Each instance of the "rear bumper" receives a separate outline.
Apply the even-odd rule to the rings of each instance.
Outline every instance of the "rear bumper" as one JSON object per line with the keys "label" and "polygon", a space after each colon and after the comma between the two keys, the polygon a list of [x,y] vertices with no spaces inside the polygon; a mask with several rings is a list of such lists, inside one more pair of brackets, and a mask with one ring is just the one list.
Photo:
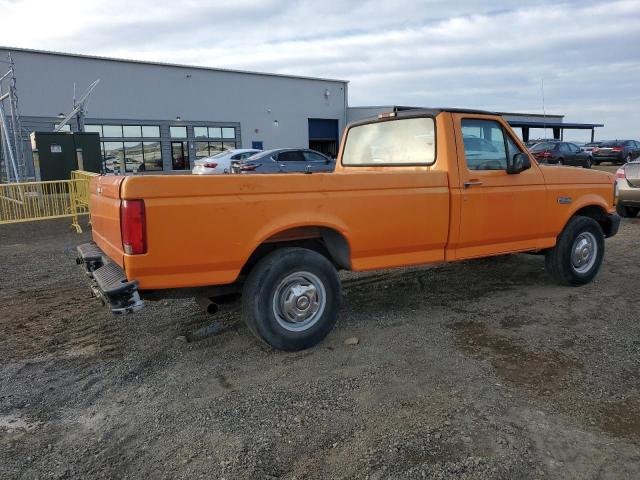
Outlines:
{"label": "rear bumper", "polygon": [[640,207],[640,187],[634,187],[629,184],[627,180],[621,179],[617,180],[618,192],[618,204],[625,206],[629,206]]}
{"label": "rear bumper", "polygon": [[134,280],[128,280],[122,268],[108,259],[104,253],[94,242],[78,245],[76,262],[81,265],[85,273],[90,278],[90,285],[94,295],[102,300],[111,310],[115,314],[133,313],[143,308],[145,303],[140,299],[138,288],[138,282]]}
{"label": "rear bumper", "polygon": [[592,155],[594,161],[605,162],[620,162],[624,161],[624,156],[622,155],[616,154],[612,154],[610,155]]}

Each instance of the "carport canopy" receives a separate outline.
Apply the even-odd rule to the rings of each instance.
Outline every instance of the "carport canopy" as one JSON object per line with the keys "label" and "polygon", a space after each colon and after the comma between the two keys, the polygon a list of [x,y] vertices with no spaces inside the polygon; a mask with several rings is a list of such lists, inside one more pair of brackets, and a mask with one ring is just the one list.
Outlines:
{"label": "carport canopy", "polygon": [[573,130],[591,130],[591,142],[594,142],[594,136],[595,128],[601,127],[605,124],[578,123],[560,122],[546,122],[536,121],[512,120],[508,122],[513,128],[522,128],[522,140],[526,143],[530,139],[529,134],[531,128],[551,128],[553,132],[553,138],[559,140],[563,140],[564,136],[564,130],[568,129]]}

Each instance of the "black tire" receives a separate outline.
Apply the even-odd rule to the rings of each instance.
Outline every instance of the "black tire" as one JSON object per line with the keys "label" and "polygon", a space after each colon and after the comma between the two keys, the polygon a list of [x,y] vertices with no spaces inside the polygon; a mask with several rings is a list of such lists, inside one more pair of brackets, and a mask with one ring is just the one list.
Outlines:
{"label": "black tire", "polygon": [[[244,286],[242,300],[242,315],[248,327],[254,335],[275,349],[290,351],[302,350],[313,346],[322,341],[333,328],[337,320],[342,294],[341,286],[336,269],[328,259],[315,251],[302,248],[282,248],[271,253],[260,260],[251,271]],[[310,316],[308,320],[298,323],[286,316],[294,312]],[[306,298],[305,302],[298,304],[302,297]],[[306,310],[298,309],[306,303]]]}
{"label": "black tire", "polygon": [[[545,265],[548,272],[559,284],[576,286],[585,284],[590,282],[598,272],[604,256],[604,249],[605,245],[603,231],[599,224],[592,218],[580,216],[573,216],[558,237],[555,247],[548,250],[545,256]],[[576,258],[573,254],[581,241],[592,242],[596,247],[588,261],[583,265],[575,264]]]}
{"label": "black tire", "polygon": [[617,214],[624,218],[635,218],[638,214],[640,212],[640,208],[636,207],[628,206],[621,205],[619,204],[616,207]]}
{"label": "black tire", "polygon": [[632,161],[632,158],[630,154],[629,154],[624,158],[623,163],[624,164],[628,163]]}
{"label": "black tire", "polygon": [[592,161],[590,157],[587,157],[584,162],[584,168],[589,169],[593,168],[592,167]]}
{"label": "black tire", "polygon": [[557,161],[557,165],[559,166],[563,166],[564,164],[564,160],[563,158],[559,158]]}

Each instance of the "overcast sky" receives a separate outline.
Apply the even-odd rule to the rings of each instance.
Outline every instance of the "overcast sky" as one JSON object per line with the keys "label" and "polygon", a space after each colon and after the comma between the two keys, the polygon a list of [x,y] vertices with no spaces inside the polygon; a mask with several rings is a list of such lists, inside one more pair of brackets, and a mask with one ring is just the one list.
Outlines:
{"label": "overcast sky", "polygon": [[[606,123],[597,136],[640,138],[640,0],[600,1],[513,1],[309,0],[287,1],[265,0],[166,1],[156,0],[60,1],[0,0],[0,45],[229,68],[325,77],[350,80],[349,103],[354,106],[388,104],[427,106],[451,106],[542,113],[541,78],[544,82],[546,112],[565,114],[568,121]],[[574,139],[587,139],[586,133],[576,133]]]}

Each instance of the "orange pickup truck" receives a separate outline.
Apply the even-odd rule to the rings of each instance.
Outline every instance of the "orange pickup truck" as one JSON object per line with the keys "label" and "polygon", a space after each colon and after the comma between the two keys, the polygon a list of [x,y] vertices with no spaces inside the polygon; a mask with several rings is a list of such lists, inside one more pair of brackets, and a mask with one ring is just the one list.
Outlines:
{"label": "orange pickup truck", "polygon": [[78,260],[91,279],[93,290],[118,314],[142,309],[145,300],[191,296],[205,300],[210,308],[234,295],[242,294],[242,315],[252,333],[276,349],[297,350],[313,346],[326,336],[335,324],[342,295],[338,269],[360,271],[452,261],[517,252],[544,253],[548,271],[561,285],[587,284],[598,272],[604,253],[604,239],[616,234],[620,220],[615,213],[614,177],[608,173],[577,168],[538,165],[500,115],[479,111],[448,109],[419,109],[391,112],[374,119],[349,125],[343,137],[335,173],[196,176],[100,176],[91,182],[93,242],[78,246]]}

